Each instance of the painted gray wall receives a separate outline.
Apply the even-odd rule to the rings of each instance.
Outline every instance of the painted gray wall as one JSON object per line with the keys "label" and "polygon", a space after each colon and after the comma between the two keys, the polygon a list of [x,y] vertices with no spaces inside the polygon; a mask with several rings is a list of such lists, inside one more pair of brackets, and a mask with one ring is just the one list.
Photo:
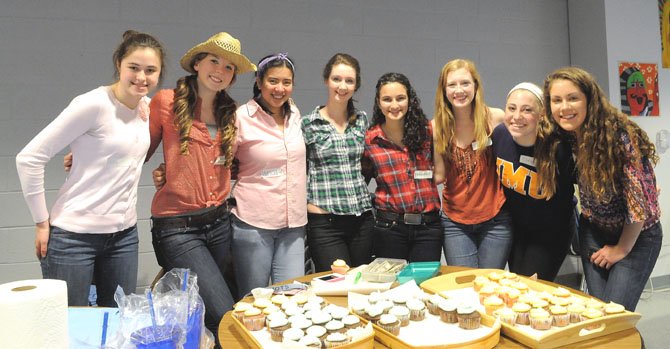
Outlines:
{"label": "painted gray wall", "polygon": [[[460,57],[472,59],[478,64],[489,105],[502,106],[507,90],[523,79],[540,83],[546,74],[557,67],[569,64],[568,16],[566,0],[280,0],[70,0],[66,1],[13,0],[0,2],[0,161],[0,282],[41,277],[33,246],[33,224],[21,193],[13,159],[19,150],[77,95],[112,81],[111,55],[125,29],[132,28],[152,33],[164,42],[169,52],[169,68],[165,86],[170,88],[182,73],[177,61],[187,49],[216,32],[228,31],[241,40],[244,52],[255,61],[266,54],[286,50],[296,61],[297,69],[294,99],[305,113],[327,99],[320,73],[331,54],[339,51],[348,52],[361,60],[363,85],[357,96],[360,107],[370,112],[376,79],[385,72],[398,71],[407,74],[417,90],[427,114],[432,114],[438,72],[449,59]],[[139,191],[140,266],[139,286],[147,285],[159,269],[152,251],[148,220],[153,190],[149,176],[158,161],[152,160],[145,168]],[[46,185],[51,202],[64,177],[60,158],[54,158],[47,168]],[[231,94],[241,103],[251,96],[251,76],[240,76]]]}

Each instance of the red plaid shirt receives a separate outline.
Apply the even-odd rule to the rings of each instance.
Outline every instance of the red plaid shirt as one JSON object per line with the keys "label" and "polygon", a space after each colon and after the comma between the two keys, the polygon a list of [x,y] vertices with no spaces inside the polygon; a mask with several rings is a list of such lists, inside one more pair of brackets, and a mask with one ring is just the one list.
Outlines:
{"label": "red plaid shirt", "polygon": [[[367,131],[365,139],[365,146],[363,159],[365,176],[375,178],[377,185],[374,203],[375,209],[400,213],[424,213],[440,210],[440,200],[438,191],[432,175],[433,166],[432,151],[432,126],[427,122],[428,132],[428,138],[424,143],[420,152],[416,154],[410,154],[406,147],[401,148],[387,139],[380,125],[376,125]],[[424,172],[418,177],[430,177],[428,178],[415,178],[416,171],[431,171],[430,173]]]}

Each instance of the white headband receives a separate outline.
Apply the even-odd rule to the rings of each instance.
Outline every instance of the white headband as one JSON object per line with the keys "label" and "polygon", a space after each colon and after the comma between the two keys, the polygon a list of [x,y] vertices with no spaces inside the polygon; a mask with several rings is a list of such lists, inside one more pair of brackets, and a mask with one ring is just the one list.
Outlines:
{"label": "white headband", "polygon": [[542,90],[536,85],[532,83],[528,82],[522,82],[513,87],[509,92],[507,96],[507,99],[514,91],[521,90],[525,90],[530,92],[540,101],[540,105],[543,106],[544,105],[543,94]]}

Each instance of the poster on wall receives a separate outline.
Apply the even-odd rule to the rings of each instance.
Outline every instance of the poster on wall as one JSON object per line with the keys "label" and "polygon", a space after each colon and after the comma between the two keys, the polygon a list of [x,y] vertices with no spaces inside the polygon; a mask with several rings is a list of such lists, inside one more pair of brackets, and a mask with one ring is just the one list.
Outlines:
{"label": "poster on wall", "polygon": [[618,70],[620,81],[621,103],[621,110],[628,115],[633,116],[659,116],[658,68],[656,64],[647,63],[619,62],[618,66]]}
{"label": "poster on wall", "polygon": [[662,68],[670,68],[670,0],[658,0],[659,12],[659,25],[661,33],[662,62]]}

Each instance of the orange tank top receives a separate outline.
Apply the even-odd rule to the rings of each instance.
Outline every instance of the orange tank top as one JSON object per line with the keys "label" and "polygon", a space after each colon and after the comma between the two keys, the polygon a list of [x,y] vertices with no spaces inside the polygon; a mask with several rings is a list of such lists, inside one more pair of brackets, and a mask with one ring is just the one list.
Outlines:
{"label": "orange tank top", "polygon": [[487,147],[480,155],[470,147],[463,149],[454,145],[452,149],[451,160],[445,159],[445,180],[443,192],[442,210],[451,220],[463,224],[476,224],[484,222],[497,215],[505,202],[504,192],[500,184],[492,155],[492,147]]}

